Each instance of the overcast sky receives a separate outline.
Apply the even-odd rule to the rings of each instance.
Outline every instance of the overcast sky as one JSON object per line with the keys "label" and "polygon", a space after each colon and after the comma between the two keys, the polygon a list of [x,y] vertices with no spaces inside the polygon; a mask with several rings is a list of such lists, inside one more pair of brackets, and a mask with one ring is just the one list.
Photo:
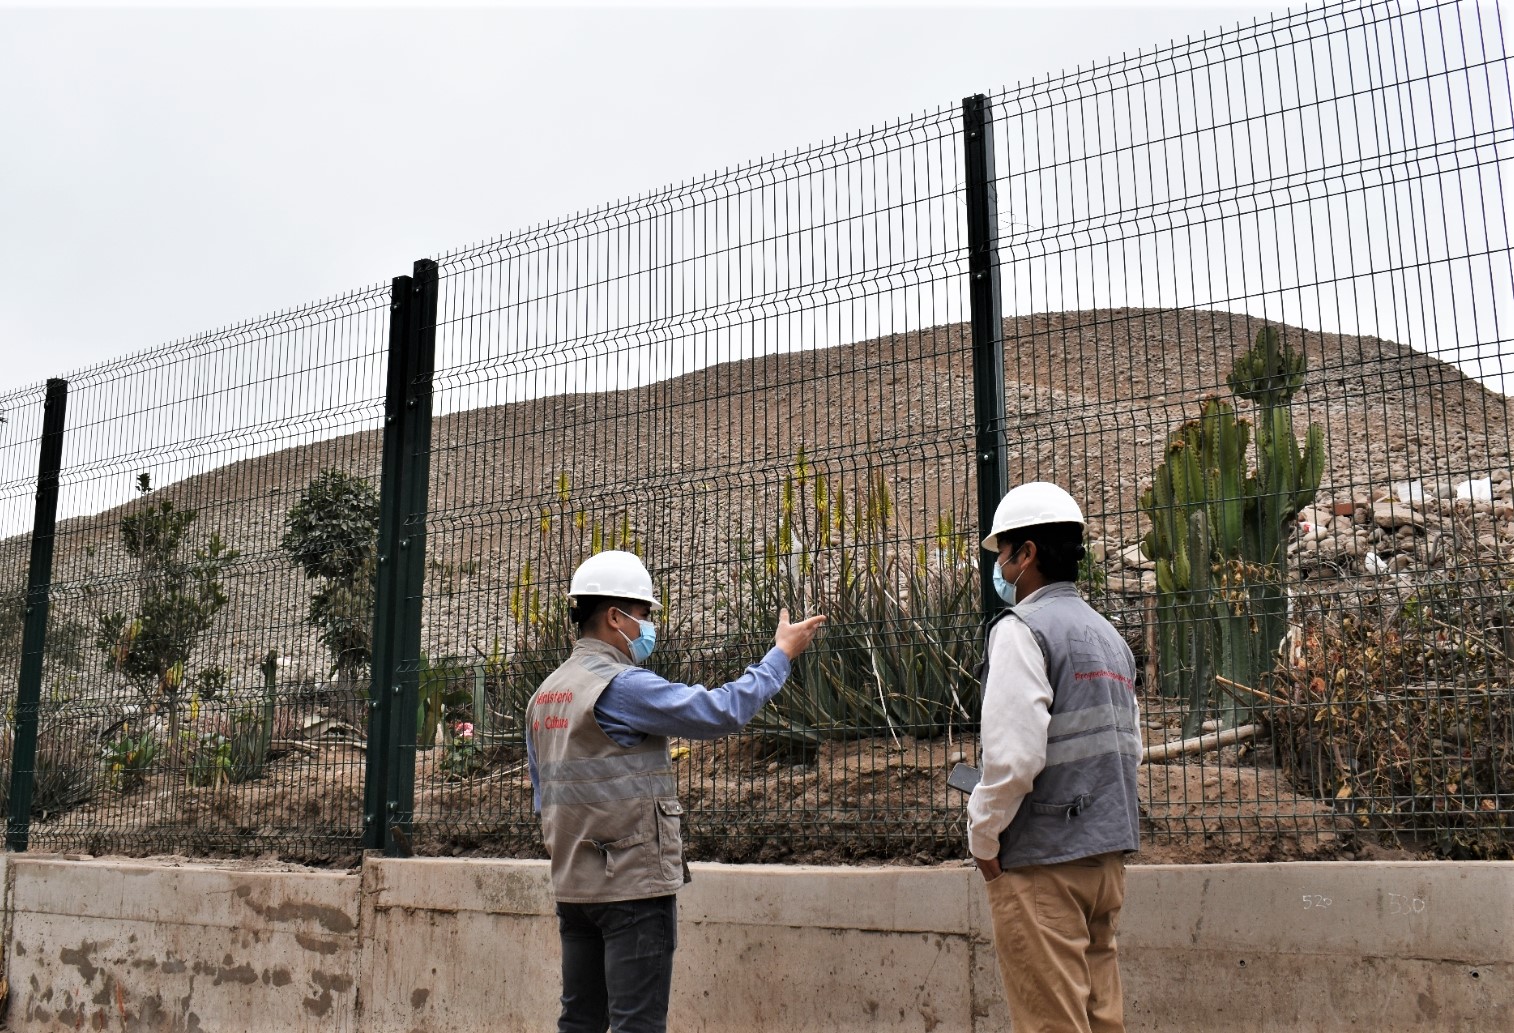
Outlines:
{"label": "overcast sky", "polygon": [[832,7],[618,6],[570,9],[483,5],[437,12],[412,6],[230,9],[16,6],[0,0],[0,386],[0,393],[119,356],[410,272],[411,261],[699,175],[1041,76],[1266,16],[1275,8],[1214,0],[1184,5],[911,7],[878,5]]}

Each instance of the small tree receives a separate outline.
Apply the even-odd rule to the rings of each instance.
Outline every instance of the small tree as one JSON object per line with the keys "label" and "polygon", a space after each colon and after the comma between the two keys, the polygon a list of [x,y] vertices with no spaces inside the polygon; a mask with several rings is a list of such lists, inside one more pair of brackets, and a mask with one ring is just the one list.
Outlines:
{"label": "small tree", "polygon": [[313,479],[287,513],[281,548],[318,586],[312,594],[307,622],[317,630],[319,639],[332,656],[332,670],[346,686],[358,680],[371,663],[379,498],[370,481],[333,469],[326,469]]}
{"label": "small tree", "polygon": [[[213,531],[204,546],[191,549],[187,539],[199,513],[193,509],[178,509],[171,500],[159,498],[119,521],[121,542],[136,565],[136,600],[132,611],[99,612],[96,645],[149,705],[166,711],[169,743],[177,743],[180,705],[185,688],[206,679],[214,681],[216,668],[189,675],[195,647],[229,599],[220,579],[223,571],[240,556]],[[139,474],[137,490],[143,497],[152,493],[149,474]]]}

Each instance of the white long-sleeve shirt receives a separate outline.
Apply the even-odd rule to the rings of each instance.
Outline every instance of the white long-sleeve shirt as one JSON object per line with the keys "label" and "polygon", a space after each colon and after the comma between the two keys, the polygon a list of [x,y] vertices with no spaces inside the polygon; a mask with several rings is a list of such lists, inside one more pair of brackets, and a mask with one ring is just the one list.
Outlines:
{"label": "white long-sleeve shirt", "polygon": [[[1045,765],[1053,691],[1040,647],[1029,627],[1011,616],[994,625],[988,645],[989,675],[983,689],[980,752],[981,781],[971,794],[967,805],[969,850],[974,857],[989,860],[999,857],[1001,833],[1009,826]],[[1027,602],[1039,595],[1040,589],[1020,601]]]}

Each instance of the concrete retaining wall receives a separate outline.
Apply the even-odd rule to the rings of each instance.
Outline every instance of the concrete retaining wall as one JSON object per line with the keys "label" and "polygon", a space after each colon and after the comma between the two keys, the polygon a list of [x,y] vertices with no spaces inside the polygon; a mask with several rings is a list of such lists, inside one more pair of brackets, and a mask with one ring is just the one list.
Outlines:
{"label": "concrete retaining wall", "polygon": [[190,1031],[251,1030],[357,1030],[359,878],[342,873],[230,871],[203,865],[160,865],[147,862],[84,862],[10,854],[6,874],[9,933],[5,958],[10,991],[7,1021],[16,1030],[73,1030],[77,1029]]}
{"label": "concrete retaining wall", "polygon": [[[559,949],[543,862],[369,858],[361,873],[243,871],[178,864],[3,856],[10,1028],[17,1030],[294,1031],[542,1030],[555,1025]],[[1121,942],[1129,1029],[1183,1033],[1514,1029],[1514,864],[1297,864],[1131,867]],[[981,888],[971,870],[695,865],[695,881],[680,894],[680,941],[670,1028],[700,1032],[883,1030],[997,1033],[1008,1030]]]}

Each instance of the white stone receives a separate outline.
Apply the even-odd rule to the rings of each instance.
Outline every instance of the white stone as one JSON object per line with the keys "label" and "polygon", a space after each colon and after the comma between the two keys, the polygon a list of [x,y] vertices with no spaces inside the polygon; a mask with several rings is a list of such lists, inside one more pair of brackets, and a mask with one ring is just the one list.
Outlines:
{"label": "white stone", "polygon": [[1493,487],[1491,478],[1479,478],[1461,482],[1456,486],[1455,495],[1458,500],[1491,501],[1493,497]]}
{"label": "white stone", "polygon": [[1401,502],[1416,502],[1423,501],[1425,497],[1425,490],[1421,479],[1396,482],[1392,485],[1392,497]]}

